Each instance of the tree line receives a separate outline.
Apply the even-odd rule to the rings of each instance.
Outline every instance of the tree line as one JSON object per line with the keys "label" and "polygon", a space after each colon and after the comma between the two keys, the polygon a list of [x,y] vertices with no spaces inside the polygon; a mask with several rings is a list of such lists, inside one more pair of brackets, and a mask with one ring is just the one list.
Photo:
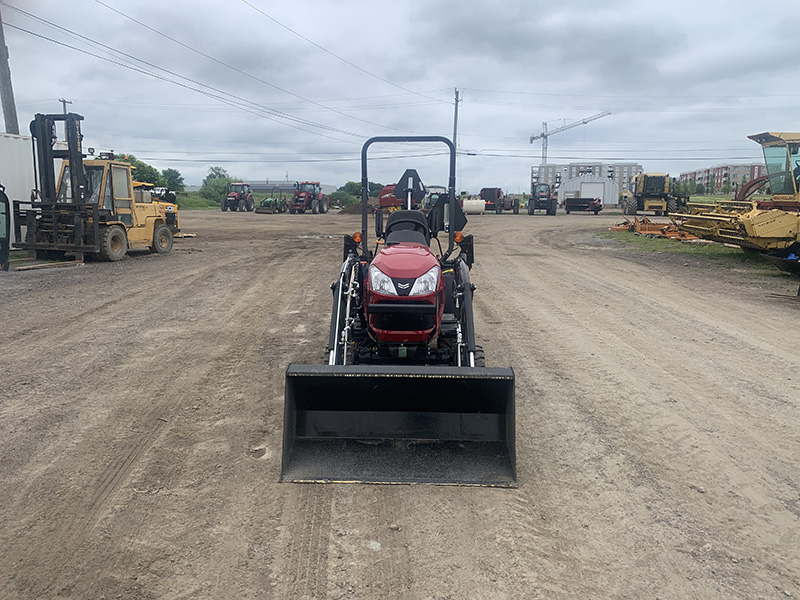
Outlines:
{"label": "tree line", "polygon": [[175,192],[183,192],[185,189],[185,183],[182,174],[176,169],[168,168],[160,171],[154,167],[136,158],[133,154],[127,153],[114,153],[114,159],[131,164],[135,169],[133,176],[133,180],[152,184],[157,187],[166,187]]}

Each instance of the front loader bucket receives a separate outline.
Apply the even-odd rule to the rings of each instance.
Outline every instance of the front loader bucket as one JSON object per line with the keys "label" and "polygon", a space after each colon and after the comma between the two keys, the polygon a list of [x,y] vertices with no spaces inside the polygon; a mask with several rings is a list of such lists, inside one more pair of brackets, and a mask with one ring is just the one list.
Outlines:
{"label": "front loader bucket", "polygon": [[512,487],[516,485],[514,372],[509,368],[347,365],[289,365],[286,372],[284,428],[281,481],[301,482],[430,483]]}

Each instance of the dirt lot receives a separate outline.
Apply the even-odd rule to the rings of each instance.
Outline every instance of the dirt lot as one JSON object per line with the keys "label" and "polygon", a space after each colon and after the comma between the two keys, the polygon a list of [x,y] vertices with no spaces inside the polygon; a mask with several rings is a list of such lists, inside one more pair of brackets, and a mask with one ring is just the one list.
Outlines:
{"label": "dirt lot", "polygon": [[265,215],[195,211],[182,213],[182,224],[198,238],[179,240],[169,256],[139,255],[123,261],[57,270],[0,274],[0,301],[4,316],[0,337],[0,595],[1,599],[322,598],[499,599],[552,598],[783,598],[800,595],[800,302],[766,297],[769,292],[795,293],[799,282],[769,270],[754,273],[720,268],[702,259],[632,252],[594,234],[618,219],[611,215],[485,216],[472,218],[469,228],[476,236],[476,326],[490,366],[512,366],[516,373],[518,489],[405,485],[279,484],[284,369],[289,362],[322,362],[330,312],[330,289],[341,259],[341,234],[358,230],[358,217],[337,215]]}

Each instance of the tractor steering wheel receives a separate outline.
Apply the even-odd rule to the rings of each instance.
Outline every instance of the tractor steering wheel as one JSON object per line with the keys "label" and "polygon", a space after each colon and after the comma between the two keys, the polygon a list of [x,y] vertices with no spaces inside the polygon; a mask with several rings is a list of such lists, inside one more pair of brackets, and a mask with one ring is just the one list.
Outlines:
{"label": "tractor steering wheel", "polygon": [[406,223],[414,225],[413,230],[414,230],[425,235],[428,233],[427,228],[425,225],[416,220],[407,218],[401,218],[399,219],[393,220],[389,227],[390,231],[393,231],[397,225]]}

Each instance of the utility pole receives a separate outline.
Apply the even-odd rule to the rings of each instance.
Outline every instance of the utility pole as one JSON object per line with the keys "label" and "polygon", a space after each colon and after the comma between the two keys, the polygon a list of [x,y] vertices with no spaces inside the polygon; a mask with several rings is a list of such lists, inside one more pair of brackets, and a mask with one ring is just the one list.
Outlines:
{"label": "utility pole", "polygon": [[8,60],[9,56],[8,50],[5,42],[2,23],[2,17],[0,14],[0,100],[2,104],[6,132],[19,135],[19,126],[11,79],[11,74]]}
{"label": "utility pole", "polygon": [[457,88],[455,88],[455,108],[454,115],[453,138],[453,144],[457,149],[457,132],[458,116],[459,96],[459,92]]}
{"label": "utility pole", "polygon": [[63,109],[63,114],[67,114],[67,110],[66,105],[68,104],[72,104],[72,102],[67,100],[63,98],[60,98],[59,101],[60,102],[62,103]]}

